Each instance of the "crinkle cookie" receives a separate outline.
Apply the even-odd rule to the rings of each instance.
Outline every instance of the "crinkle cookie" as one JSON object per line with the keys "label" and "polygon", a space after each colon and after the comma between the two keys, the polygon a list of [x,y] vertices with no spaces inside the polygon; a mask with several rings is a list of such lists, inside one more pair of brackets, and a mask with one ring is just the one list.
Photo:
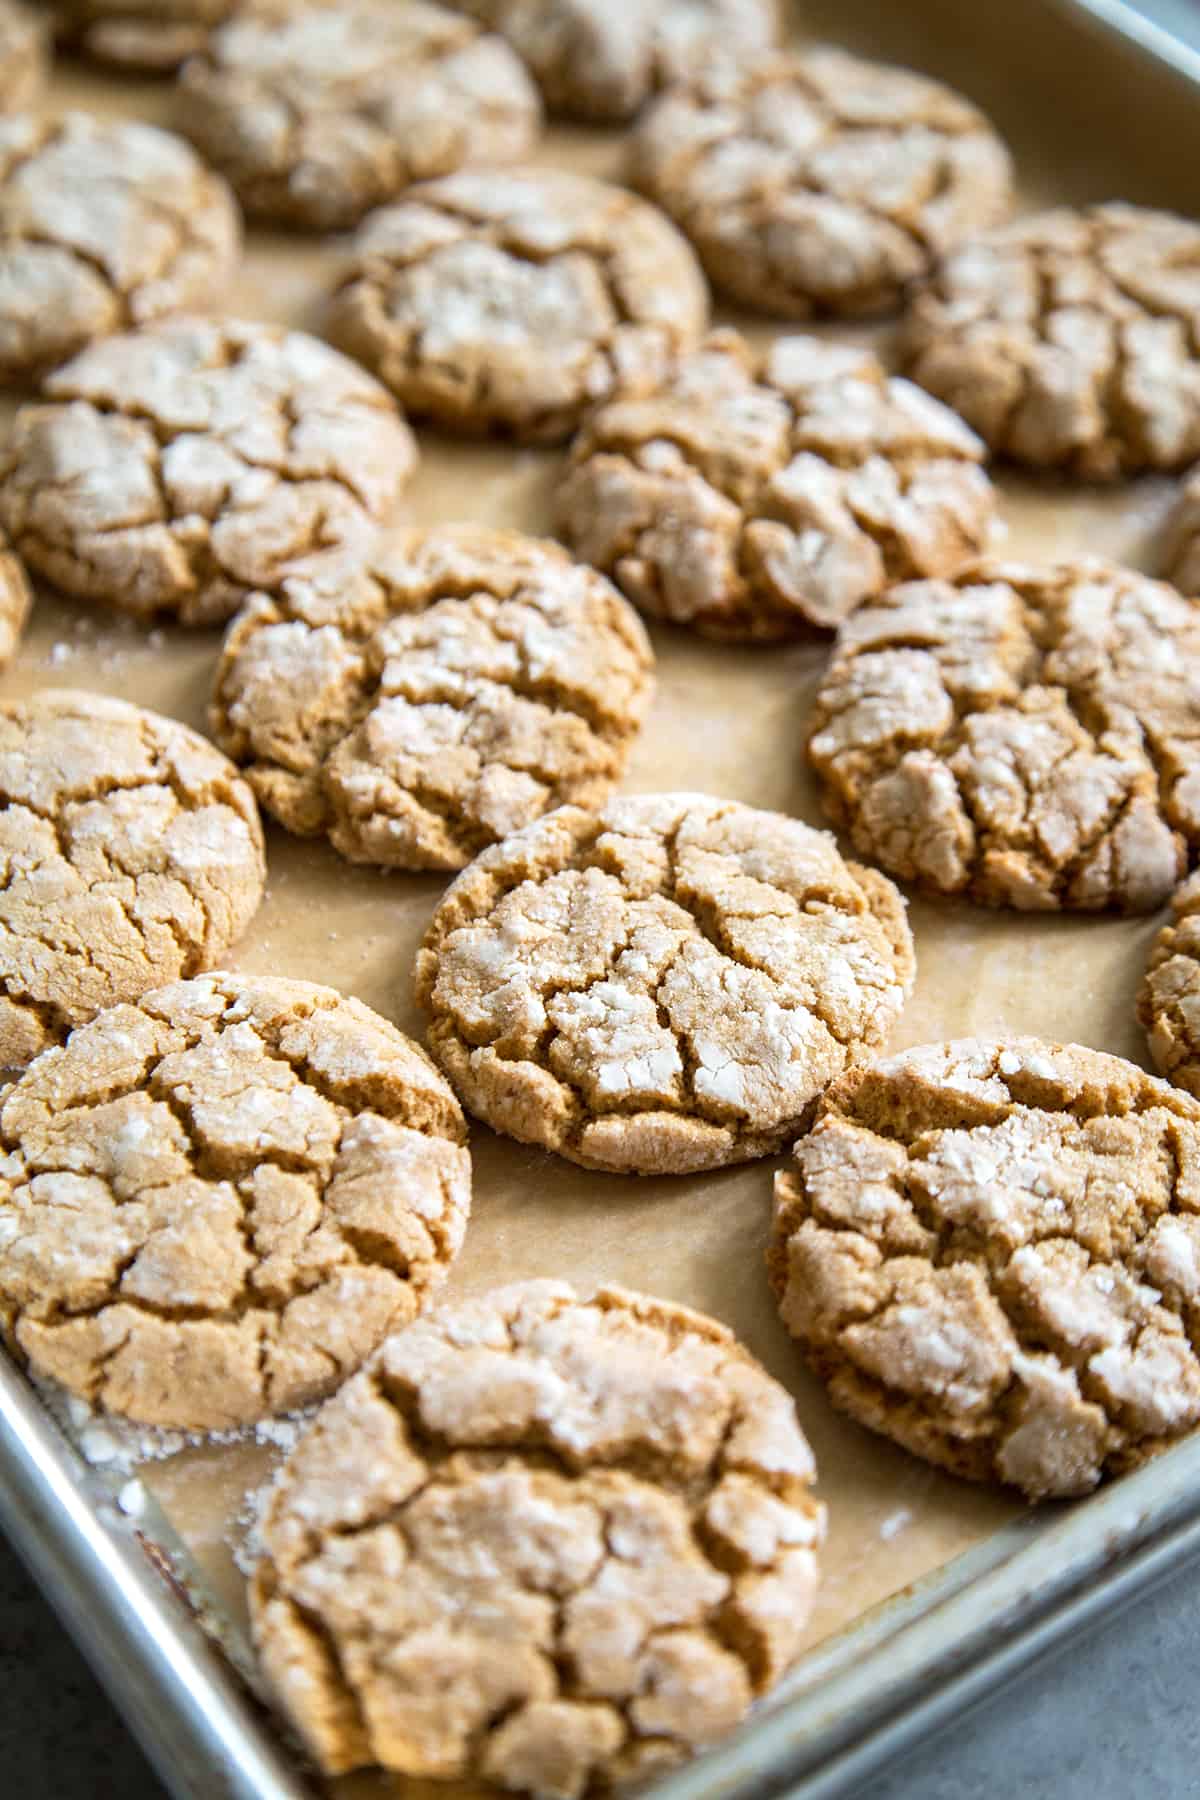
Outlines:
{"label": "crinkle cookie", "polygon": [[1158,932],[1150,951],[1147,969],[1138,996],[1137,1011],[1157,1067],[1171,1081],[1200,1099],[1200,870],[1180,886],[1171,899],[1172,919]]}
{"label": "crinkle cookie", "polygon": [[46,79],[48,58],[47,35],[43,21],[20,0],[0,0],[0,112],[16,111],[33,104],[40,95]]}
{"label": "crinkle cookie", "polygon": [[150,1425],[202,1431],[232,1428],[330,1393],[388,1334],[415,1318],[461,1245],[470,1203],[470,1163],[461,1111],[420,1047],[358,1001],[308,982],[221,973],[164,986],[104,1012],[36,1061],[4,1097],[0,1119],[0,1328],[32,1366],[98,1406]]}
{"label": "crinkle cookie", "polygon": [[254,1633],[267,1680],[322,1768],[331,1774],[369,1766],[400,1777],[470,1778],[556,1800],[576,1800],[658,1772],[734,1726],[795,1659],[813,1601],[826,1516],[811,1490],[816,1468],[790,1398],[717,1322],[671,1303],[608,1286],[584,1300],[562,1282],[527,1282],[434,1313],[393,1337],[321,1412],[284,1465],[268,1502],[250,1601]]}
{"label": "crinkle cookie", "polygon": [[147,619],[167,613],[195,626],[222,622],[256,589],[274,584],[289,561],[322,547],[360,537],[391,512],[416,463],[415,443],[395,404],[379,384],[336,351],[303,333],[258,324],[187,319],[114,337],[93,346],[44,381],[42,402],[22,408],[0,453],[0,521],[31,568],[66,592]]}
{"label": "crinkle cookie", "polygon": [[925,1046],[845,1076],[827,1091],[812,1132],[795,1146],[795,1169],[776,1178],[775,1232],[767,1263],[784,1319],[839,1408],[920,1456],[971,1480],[1003,1480],[1033,1499],[1076,1494],[1156,1453],[1200,1419],[1200,1105],[1129,1063],[1082,1047],[1016,1037]]}
{"label": "crinkle cookie", "polygon": [[57,32],[69,45],[100,62],[147,73],[169,73],[189,56],[205,47],[213,30],[248,5],[248,0],[52,0]]}
{"label": "crinkle cookie", "polygon": [[253,795],[228,760],[194,730],[144,709],[93,693],[49,689],[30,699],[0,703],[0,1071],[21,1067],[104,1006],[138,998],[149,986],[198,973],[221,958],[250,922],[262,897],[265,875],[262,835]]}
{"label": "crinkle cookie", "polygon": [[25,381],[72,356],[94,340],[210,301],[229,280],[241,248],[238,210],[224,181],[205,168],[188,145],[171,134],[132,120],[100,120],[76,111],[50,121],[23,115],[0,119],[0,382]]}
{"label": "crinkle cookie", "polygon": [[451,0],[454,5],[504,35],[532,71],[549,110],[568,117],[602,123],[630,119],[652,93],[703,71],[716,56],[743,56],[768,49],[777,41],[779,22],[776,0]]}
{"label": "crinkle cookie", "polygon": [[884,1042],[912,986],[915,963],[903,900],[880,874],[843,861],[831,836],[785,816],[692,793],[613,799],[599,814],[566,806],[485,852],[452,884],[433,916],[416,964],[417,997],[429,1016],[429,1047],[468,1109],[499,1132],[557,1152],[587,1167],[629,1174],[687,1173],[767,1155],[791,1141],[826,1083]]}
{"label": "crinkle cookie", "polygon": [[1011,202],[1011,158],[985,118],[973,105],[940,84],[900,69],[863,61],[833,48],[771,54],[742,63],[716,62],[654,103],[633,135],[631,160],[633,180],[683,227],[717,289],[746,306],[787,318],[878,313],[898,305],[906,285],[962,239],[1003,219]]}
{"label": "crinkle cookie", "polygon": [[709,296],[689,246],[661,213],[621,188],[580,175],[540,169],[466,171],[416,189],[403,201],[370,218],[355,242],[351,262],[330,304],[329,335],[377,374],[412,412],[471,435],[497,432],[528,441],[558,441],[574,430],[586,406],[607,397],[617,383],[642,384],[657,377],[671,354],[696,345],[707,323]]}
{"label": "crinkle cookie", "polygon": [[980,563],[951,580],[904,584],[851,617],[841,628],[811,715],[807,755],[821,778],[828,811],[858,849],[895,875],[935,892],[1018,909],[1152,910],[1166,899],[1200,842],[1200,695],[1194,674],[1200,654],[1200,606],[1164,584],[1097,559],[1081,558],[1041,568],[998,561]]}
{"label": "crinkle cookie", "polygon": [[906,381],[889,379],[872,353],[805,337],[781,338],[761,357],[733,332],[724,331],[673,363],[652,391],[617,396],[584,419],[558,499],[559,529],[578,554],[610,575],[643,610],[718,638],[770,640],[836,624],[892,580],[952,573],[986,545],[994,509],[994,490],[980,465],[984,446],[954,415]]}
{"label": "crinkle cookie", "polygon": [[1164,576],[1175,586],[1187,595],[1200,594],[1200,468],[1196,468],[1184,484],[1168,521],[1167,532],[1168,552]]}
{"label": "crinkle cookie", "polygon": [[14,655],[32,606],[32,595],[25,572],[19,559],[7,546],[4,536],[0,532],[0,669],[6,667]]}
{"label": "crinkle cookie", "polygon": [[1147,469],[1178,467],[1200,456],[1200,224],[1128,205],[1098,205],[1079,211],[1063,208],[1017,222],[958,248],[912,297],[902,338],[905,366],[914,379],[957,409],[996,452],[1030,465],[1057,468],[1087,479],[1109,479]]}
{"label": "crinkle cookie", "polygon": [[559,546],[507,531],[446,527],[383,535],[364,559],[357,551],[317,557],[288,574],[275,596],[255,595],[231,625],[216,674],[209,722],[217,740],[242,769],[262,804],[291,831],[324,835],[350,860],[413,869],[460,869],[481,849],[562,804],[599,805],[621,773],[653,694],[653,654],[639,619],[602,576],[575,563]]}
{"label": "crinkle cookie", "polygon": [[210,38],[206,50],[182,70],[179,92],[179,123],[213,165],[227,175],[249,212],[280,224],[325,231],[346,228],[413,182],[447,174],[467,163],[503,161],[526,154],[540,133],[540,106],[530,78],[509,45],[459,14],[421,0],[351,0],[297,5],[295,0],[257,0]]}

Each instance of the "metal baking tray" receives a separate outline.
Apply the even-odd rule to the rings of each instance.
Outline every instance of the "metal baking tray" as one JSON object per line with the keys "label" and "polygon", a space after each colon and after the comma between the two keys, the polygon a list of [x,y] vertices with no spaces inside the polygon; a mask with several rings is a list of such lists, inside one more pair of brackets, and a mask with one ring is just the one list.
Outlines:
{"label": "metal baking tray", "polygon": [[[1082,1502],[1027,1511],[936,1474],[834,1417],[777,1326],[758,1260],[771,1173],[763,1164],[690,1183],[634,1184],[603,1177],[607,1211],[572,1188],[583,1176],[475,1133],[477,1210],[464,1259],[467,1289],[520,1272],[640,1280],[722,1315],[795,1391],[816,1446],[840,1539],[813,1644],[781,1689],[733,1736],[655,1786],[655,1800],[830,1800],[1098,1614],[1107,1614],[1200,1551],[1200,1435]],[[197,1525],[200,1486],[232,1451],[210,1450],[175,1481],[147,1469],[132,1506],[125,1481],[80,1456],[78,1430],[61,1427],[27,1379],[0,1352],[0,1520],[173,1793],[186,1800],[286,1800],[323,1791],[260,1700],[230,1565],[220,1580]],[[1025,205],[1118,197],[1189,210],[1200,145],[1200,53],[1170,35],[1171,0],[1137,11],[1122,0],[1007,0],[1003,6],[967,8],[955,0],[802,0],[803,32],[943,76],[978,98],[1017,146]],[[1152,921],[1029,920],[913,904],[922,975],[897,1041],[911,1042],[1006,1024],[1143,1056],[1131,1005]],[[811,646],[752,660],[657,632],[663,697],[631,772],[630,786],[693,785],[698,726],[721,711],[722,732],[704,745],[714,789],[821,820],[799,768],[799,722],[823,653]],[[399,978],[438,884],[356,875],[272,835],[272,896],[234,964],[322,976],[332,931],[348,910],[331,977],[417,1030]],[[133,632],[44,597],[20,660],[3,678],[4,692],[69,681],[124,693],[199,724],[215,640]],[[1006,475],[1000,481],[1014,551],[1044,556],[1082,546],[1150,567],[1172,484],[1154,478],[1112,494],[1089,494]],[[468,446],[430,450],[411,503],[414,518],[476,517],[545,529],[554,458]],[[332,253],[259,235],[233,304],[310,325]],[[54,98],[164,119],[166,90],[66,71]],[[603,173],[616,172],[612,136],[554,133],[544,155]],[[380,1786],[352,1778],[337,1795],[379,1794]],[[535,1210],[524,1238],[513,1207],[516,1197]]]}

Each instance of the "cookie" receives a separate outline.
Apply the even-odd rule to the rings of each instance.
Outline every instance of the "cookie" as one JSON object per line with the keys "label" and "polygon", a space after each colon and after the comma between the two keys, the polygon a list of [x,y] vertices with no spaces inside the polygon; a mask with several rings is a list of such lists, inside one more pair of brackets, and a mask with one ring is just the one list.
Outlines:
{"label": "cookie", "polygon": [[73,49],[113,67],[149,74],[168,74],[188,57],[205,48],[212,30],[247,6],[247,0],[54,0],[55,25],[61,38]]}
{"label": "cookie", "polygon": [[416,963],[417,997],[429,1017],[428,1045],[468,1109],[496,1130],[591,1168],[642,1175],[699,1171],[774,1153],[794,1137],[826,1083],[884,1042],[911,988],[916,965],[902,899],[886,878],[843,861],[831,837],[785,816],[694,793],[616,798],[599,814],[564,807],[484,853],[452,884],[433,916]]}
{"label": "cookie", "polygon": [[7,547],[2,534],[0,534],[0,669],[6,667],[14,655],[32,606],[32,596],[25,572],[19,559]]}
{"label": "cookie", "polygon": [[671,354],[696,345],[707,323],[708,299],[703,277],[686,242],[659,212],[623,189],[584,176],[538,168],[467,172],[414,189],[405,200],[372,216],[356,239],[345,275],[331,299],[327,329],[332,339],[376,373],[413,413],[472,436],[495,432],[525,441],[558,441],[570,434],[587,406],[608,396],[616,383],[645,383],[657,377]]}
{"label": "cookie", "polygon": [[130,120],[100,120],[75,111],[49,122],[24,115],[0,120],[0,381],[24,382],[75,355],[94,340],[210,301],[227,285],[241,248],[238,210],[224,181],[205,169],[188,145],[170,133]]}
{"label": "cookie", "polygon": [[1153,910],[1165,900],[1200,843],[1200,698],[1191,672],[1200,657],[1200,606],[1164,584],[1098,559],[1079,558],[1043,567],[996,561],[979,563],[952,580],[902,584],[851,617],[841,628],[809,721],[808,755],[822,782],[827,810],[861,853],[929,891],[1017,909]]}
{"label": "cookie", "polygon": [[643,610],[717,638],[765,641],[835,625],[892,580],[952,573],[987,544],[995,496],[982,467],[983,445],[956,417],[906,381],[889,379],[872,353],[805,337],[781,338],[759,356],[735,333],[724,330],[672,364],[651,391],[617,396],[586,417],[558,495],[559,532],[580,556],[608,573]]}
{"label": "cookie", "polygon": [[47,74],[48,56],[47,36],[42,20],[20,0],[0,0],[0,112],[17,111],[35,103],[42,91]]}
{"label": "cookie", "polygon": [[138,998],[147,988],[211,967],[234,944],[258,908],[266,880],[262,836],[254,797],[228,760],[194,730],[150,711],[93,693],[49,689],[25,701],[0,702],[0,830],[4,874],[0,897],[0,1072],[20,1067],[106,1005]]}
{"label": "cookie", "polygon": [[321,1412],[285,1463],[267,1503],[250,1603],[255,1639],[268,1682],[324,1772],[373,1767],[392,1777],[470,1778],[499,1788],[570,1800],[658,1772],[734,1726],[795,1659],[813,1600],[826,1516],[811,1492],[815,1466],[790,1398],[717,1322],[669,1302],[606,1286],[585,1300],[563,1282],[527,1282],[436,1312],[394,1336]]}
{"label": "cookie", "polygon": [[597,123],[618,123],[631,117],[654,92],[698,73],[716,56],[744,56],[768,49],[778,40],[779,18],[775,0],[452,0],[457,7],[504,35],[532,72],[548,108],[558,115]]}
{"label": "cookie", "polygon": [[45,380],[42,402],[22,408],[0,453],[0,520],[29,566],[67,593],[147,619],[171,614],[187,625],[217,624],[230,616],[252,590],[272,585],[289,562],[318,548],[360,537],[391,512],[416,463],[415,442],[391,399],[375,381],[331,348],[304,334],[259,324],[186,319],[103,340]]}
{"label": "cookie", "polygon": [[1177,501],[1168,519],[1167,534],[1168,552],[1163,575],[1175,586],[1188,595],[1200,594],[1200,468],[1196,468],[1183,485]]}
{"label": "cookie", "polygon": [[6,1152],[0,1189],[0,1328],[31,1366],[94,1404],[145,1424],[197,1431],[228,1429],[313,1402],[332,1391],[388,1334],[414,1319],[460,1247],[470,1206],[470,1168],[462,1116],[449,1090],[418,1046],[361,1003],[309,982],[219,973],[154,989],[136,1003],[111,1007],[33,1064],[6,1095],[0,1113],[0,1139]]}
{"label": "cookie", "polygon": [[218,31],[180,73],[178,121],[209,161],[229,178],[249,212],[277,224],[322,231],[345,229],[414,182],[446,174],[466,164],[518,158],[532,147],[540,131],[540,105],[526,70],[506,43],[458,13],[418,0],[342,0],[342,4],[296,4],[294,0],[258,0]]}
{"label": "cookie", "polygon": [[1158,932],[1150,951],[1146,972],[1138,995],[1137,1012],[1157,1068],[1171,1081],[1200,1099],[1200,870],[1181,885],[1171,899],[1172,919]]}
{"label": "cookie", "polygon": [[812,1132],[795,1146],[795,1168],[777,1177],[774,1236],[767,1263],[783,1317],[838,1408],[920,1456],[968,1479],[1005,1481],[1032,1499],[1076,1494],[1154,1454],[1200,1421],[1200,1104],[1131,1064],[1086,1048],[1017,1037],[929,1045],[848,1075],[828,1089]]}
{"label": "cookie", "polygon": [[962,413],[996,453],[1038,468],[1055,468],[1093,481],[1182,466],[1200,455],[1200,224],[1128,205],[1098,205],[1078,211],[1062,208],[1020,221],[957,248],[912,297],[902,336],[903,363],[914,379]]}
{"label": "cookie", "polygon": [[897,306],[906,286],[960,240],[1005,218],[1011,203],[1011,160],[984,115],[945,86],[907,71],[860,60],[837,49],[774,53],[738,64],[718,61],[654,103],[635,132],[631,147],[631,177],[688,233],[715,288],[750,308],[788,318],[879,313]]}
{"label": "cookie", "polygon": [[636,614],[602,576],[573,562],[559,546],[508,531],[446,527],[384,534],[364,560],[357,552],[317,556],[288,575],[275,596],[255,595],[229,629],[215,679],[209,726],[269,812],[294,833],[326,835],[349,860],[410,869],[460,869],[480,850],[564,803],[599,805],[621,773],[653,693],[653,653]]}

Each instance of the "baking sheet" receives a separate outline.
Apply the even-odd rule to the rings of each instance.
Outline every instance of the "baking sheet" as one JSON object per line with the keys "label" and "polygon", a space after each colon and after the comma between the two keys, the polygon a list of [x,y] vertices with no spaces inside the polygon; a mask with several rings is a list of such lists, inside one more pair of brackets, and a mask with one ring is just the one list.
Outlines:
{"label": "baking sheet", "polygon": [[[776,1319],[761,1262],[769,1221],[772,1162],[694,1178],[638,1181],[585,1172],[474,1127],[475,1209],[465,1248],[445,1292],[456,1298],[517,1276],[564,1275],[585,1288],[604,1278],[646,1287],[720,1316],[795,1394],[817,1456],[832,1525],[811,1644],[849,1624],[880,1600],[986,1538],[1018,1510],[1009,1499],[944,1477],[833,1414]],[[803,31],[946,76],[989,108],[1017,151],[1023,206],[1114,196],[1188,208],[1200,135],[1195,101],[1165,78],[1132,75],[1107,42],[1082,35],[1049,0],[976,9],[945,1],[806,0]],[[1146,1061],[1132,1006],[1154,921],[1020,917],[914,902],[918,986],[892,1040],[895,1047],[950,1035],[1006,1028],[1077,1040]],[[660,693],[624,784],[630,791],[695,787],[824,823],[815,790],[801,760],[805,717],[826,651],[820,642],[762,652],[705,646],[680,633],[654,627]],[[231,965],[334,982],[419,1035],[409,978],[414,952],[443,881],[347,868],[324,844],[299,843],[270,826],[268,898]],[[0,680],[0,692],[15,696],[48,685],[76,685],[125,696],[201,726],[219,635],[144,629],[41,595],[20,659]],[[1037,558],[1086,549],[1151,569],[1172,483],[1154,478],[1111,493],[1081,491],[1000,475],[1006,552]],[[191,1449],[138,1471],[222,1606],[240,1619],[242,1582],[230,1553],[248,1492],[268,1475],[275,1452],[251,1443]],[[560,453],[449,443],[422,433],[423,466],[405,501],[404,516],[425,523],[463,518],[548,531]],[[337,247],[254,232],[227,310],[314,328],[340,255]],[[61,69],[50,103],[167,121],[170,89]],[[538,160],[615,177],[622,157],[618,134],[553,131]],[[886,343],[887,330],[831,333]],[[339,1788],[365,1794],[373,1784],[354,1779]]]}

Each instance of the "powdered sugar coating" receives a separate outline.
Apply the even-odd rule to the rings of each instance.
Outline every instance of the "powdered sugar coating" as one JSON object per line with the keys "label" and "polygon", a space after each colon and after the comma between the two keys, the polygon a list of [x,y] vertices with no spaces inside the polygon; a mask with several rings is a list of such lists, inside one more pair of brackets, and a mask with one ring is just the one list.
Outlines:
{"label": "powdered sugar coating", "polygon": [[22,408],[0,456],[0,521],[29,565],[68,593],[109,604],[146,619],[170,612],[189,625],[225,620],[253,589],[272,585],[289,562],[323,546],[358,537],[391,512],[415,464],[415,444],[393,401],[375,381],[329,347],[302,333],[257,324],[186,319],[110,338],[80,355],[44,382],[44,401]]}
{"label": "powdered sugar coating", "polygon": [[0,533],[0,669],[6,667],[13,657],[30,612],[32,596],[28,580],[20,560],[8,547],[2,533]]}
{"label": "powdered sugar coating", "polygon": [[250,1593],[255,1636],[269,1682],[323,1769],[332,1774],[374,1765],[394,1776],[468,1777],[563,1800],[653,1773],[730,1728],[794,1659],[813,1598],[825,1510],[812,1498],[813,1461],[790,1399],[714,1320],[611,1286],[583,1300],[562,1282],[529,1282],[433,1314],[397,1336],[325,1407],[284,1466],[260,1527],[265,1552]]}
{"label": "powdered sugar coating", "polygon": [[1137,1002],[1138,1019],[1145,1030],[1156,1065],[1168,1079],[1200,1098],[1200,871],[1195,872],[1171,897],[1171,919],[1158,933],[1152,945]]}
{"label": "powdered sugar coating", "polygon": [[293,832],[326,833],[343,856],[389,867],[459,869],[479,850],[561,804],[599,804],[619,775],[653,694],[653,655],[637,616],[600,575],[573,562],[559,546],[512,532],[463,527],[384,534],[369,550],[329,553],[292,568],[275,596],[254,596],[230,628],[218,667],[210,716],[214,736],[242,768],[263,805]]}
{"label": "powdered sugar coating", "polygon": [[65,1048],[46,1051],[8,1091],[0,1108],[0,1327],[34,1368],[98,1405],[144,1424],[189,1430],[226,1430],[325,1396],[393,1329],[413,1319],[461,1244],[471,1193],[463,1118],[449,1090],[418,1046],[361,1003],[310,983],[221,973],[158,988],[75,1029]]}
{"label": "powdered sugar coating", "polygon": [[984,446],[954,415],[903,380],[889,379],[874,354],[806,337],[783,338],[759,356],[735,333],[724,330],[670,364],[654,388],[616,396],[587,416],[572,446],[569,472],[557,495],[560,530],[578,554],[606,572],[645,610],[719,638],[769,640],[836,624],[892,580],[952,573],[985,546],[994,510],[994,492],[981,466]]}
{"label": "powdered sugar coating", "polygon": [[1089,479],[1122,477],[1148,468],[1179,468],[1200,454],[1200,225],[1176,216],[1127,205],[1101,205],[1077,211],[1065,207],[1013,223],[956,249],[912,297],[903,334],[906,367],[913,378],[961,412],[996,452],[1036,467],[1056,467]]}
{"label": "powdered sugar coating", "polygon": [[248,211],[278,223],[324,231],[347,228],[411,183],[442,175],[469,163],[504,162],[528,152],[540,132],[540,106],[529,76],[507,43],[457,13],[422,0],[344,0],[297,6],[294,0],[257,0],[209,38],[206,49],[181,72],[179,121],[208,159],[228,177]]}
{"label": "powdered sugar coating", "polygon": [[32,9],[19,0],[0,0],[0,113],[19,111],[35,103],[45,83],[48,59],[47,34],[44,23]]}
{"label": "powdered sugar coating", "polygon": [[843,862],[831,837],[788,817],[694,794],[668,794],[614,799],[599,814],[565,806],[482,854],[453,884],[434,914],[417,961],[417,999],[430,1016],[430,1049],[470,1111],[501,1131],[590,1167],[640,1174],[689,1172],[766,1155],[793,1137],[826,1082],[883,1042],[911,987],[915,964],[902,901],[886,878]]}
{"label": "powdered sugar coating", "polygon": [[76,354],[93,340],[212,301],[230,279],[240,250],[240,218],[227,184],[204,167],[187,144],[169,133],[133,120],[100,120],[81,112],[69,112],[51,121],[24,114],[0,119],[0,382],[28,379]]}
{"label": "powdered sugar coating", "polygon": [[842,1078],[826,1092],[813,1130],[795,1146],[795,1168],[776,1178],[775,1230],[768,1263],[783,1317],[840,1408],[922,1456],[970,1479],[1007,1481],[1032,1498],[1085,1492],[1103,1477],[1146,1459],[1200,1420],[1200,1105],[1130,1064],[1079,1046],[1015,1038],[959,1041],[905,1053]]}
{"label": "powdered sugar coating", "polygon": [[715,288],[746,305],[785,318],[876,313],[897,306],[906,285],[966,236],[1002,220],[1011,204],[1011,164],[1007,151],[979,110],[938,82],[829,48],[769,54],[733,64],[719,60],[654,103],[634,133],[630,168],[635,183],[676,219],[694,244]]}
{"label": "powdered sugar coating", "polygon": [[1166,585],[1098,559],[1080,558],[1043,568],[997,561],[977,564],[950,580],[900,585],[844,623],[813,710],[807,754],[822,779],[827,807],[858,848],[895,874],[935,891],[1020,909],[1152,910],[1166,899],[1200,841],[1200,767],[1196,747],[1200,695],[1191,672],[1200,653],[1200,606]]}

